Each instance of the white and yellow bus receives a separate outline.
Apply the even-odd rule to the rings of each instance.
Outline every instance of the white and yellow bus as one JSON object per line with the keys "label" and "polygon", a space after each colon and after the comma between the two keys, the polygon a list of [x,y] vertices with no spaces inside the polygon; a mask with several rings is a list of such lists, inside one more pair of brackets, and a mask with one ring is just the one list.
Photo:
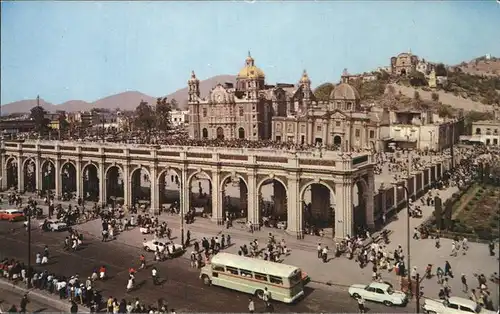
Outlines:
{"label": "white and yellow bus", "polygon": [[304,286],[309,278],[300,268],[293,266],[252,258],[226,253],[218,253],[212,257],[210,264],[205,265],[201,270],[200,277],[206,285],[215,285],[255,295],[262,299],[264,296],[265,287],[269,291],[270,299],[280,301],[286,303],[292,303],[299,298],[304,295]]}

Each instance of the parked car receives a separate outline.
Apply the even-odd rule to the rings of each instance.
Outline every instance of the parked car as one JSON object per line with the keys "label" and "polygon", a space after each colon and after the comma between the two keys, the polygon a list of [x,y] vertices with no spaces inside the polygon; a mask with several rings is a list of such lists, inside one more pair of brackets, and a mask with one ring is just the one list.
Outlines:
{"label": "parked car", "polygon": [[185,251],[182,245],[173,243],[167,243],[157,240],[151,240],[147,241],[143,241],[143,248],[148,252],[154,252],[158,249],[160,252],[164,252],[167,247],[168,247],[169,251],[172,255],[176,256],[180,255]]}
{"label": "parked car", "polygon": [[357,298],[361,297],[366,300],[376,302],[382,303],[387,306],[397,305],[400,306],[405,306],[408,301],[407,295],[403,292],[394,290],[391,284],[382,282],[373,282],[368,285],[358,284],[351,285],[348,290],[351,297]]}
{"label": "parked car", "polygon": [[7,220],[11,222],[20,221],[24,220],[25,218],[23,211],[21,211],[17,209],[3,209],[1,210],[0,211],[0,220]]}
{"label": "parked car", "polygon": [[[61,221],[54,219],[49,219],[47,220],[38,220],[38,226],[43,229],[45,223],[45,230],[48,231],[63,231],[67,229],[68,228],[67,224]],[[25,221],[23,226],[27,227],[28,223],[29,222]],[[34,224],[32,220],[32,225]]]}
{"label": "parked car", "polygon": [[425,313],[432,314],[463,314],[467,313],[488,314],[495,314],[496,312],[484,309],[480,305],[473,301],[469,299],[457,297],[451,297],[447,300],[427,299],[422,303],[422,308]]}

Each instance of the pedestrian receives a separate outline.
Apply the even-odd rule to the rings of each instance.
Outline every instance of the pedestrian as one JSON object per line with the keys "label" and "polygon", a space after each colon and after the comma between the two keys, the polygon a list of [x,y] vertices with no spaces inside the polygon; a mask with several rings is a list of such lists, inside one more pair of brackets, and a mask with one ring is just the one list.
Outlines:
{"label": "pedestrian", "polygon": [[322,257],[323,263],[326,263],[327,262],[328,254],[328,246],[325,246],[322,251]]}
{"label": "pedestrian", "polygon": [[27,311],[26,309],[27,305],[29,302],[27,295],[28,294],[24,294],[24,295],[21,300],[20,305],[20,309],[19,313],[26,313]]}
{"label": "pedestrian", "polygon": [[159,284],[158,275],[158,271],[156,267],[153,267],[152,270],[152,275],[153,283],[154,285],[158,285]]}
{"label": "pedestrian", "polygon": [[438,250],[440,247],[440,239],[439,235],[436,235],[435,240],[435,246]]}
{"label": "pedestrian", "polygon": [[139,269],[145,269],[146,267],[146,262],[145,257],[142,253],[140,256],[140,265]]}
{"label": "pedestrian", "polygon": [[78,306],[75,301],[71,301],[71,304],[70,313],[78,313]]}
{"label": "pedestrian", "polygon": [[357,298],[358,306],[360,313],[366,313],[365,305],[365,301],[362,296],[360,296]]}
{"label": "pedestrian", "polygon": [[321,259],[322,257],[322,248],[321,243],[318,243],[317,248],[317,255],[318,259]]}
{"label": "pedestrian", "polygon": [[465,276],[466,275],[462,273],[461,276],[461,280],[463,288],[463,290],[466,294],[468,292],[468,288],[467,281]]}
{"label": "pedestrian", "polygon": [[263,294],[263,298],[262,299],[266,302],[270,301],[271,299],[271,293],[269,292],[267,287],[265,287],[264,290]]}
{"label": "pedestrian", "polygon": [[267,303],[266,301],[266,312],[269,313],[273,313],[274,311],[274,307],[272,303],[268,301]]}
{"label": "pedestrian", "polygon": [[447,260],[445,263],[444,276],[448,276],[452,278],[453,278],[453,276],[451,266],[449,262]]}
{"label": "pedestrian", "polygon": [[248,307],[249,313],[254,313],[255,311],[255,306],[253,301],[252,298],[249,298],[249,302]]}

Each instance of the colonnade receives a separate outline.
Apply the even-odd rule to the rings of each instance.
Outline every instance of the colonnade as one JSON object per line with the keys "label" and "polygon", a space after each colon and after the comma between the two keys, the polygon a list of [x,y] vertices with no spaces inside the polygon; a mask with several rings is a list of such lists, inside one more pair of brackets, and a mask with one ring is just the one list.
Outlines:
{"label": "colonnade", "polygon": [[[300,172],[293,172],[286,176],[274,177],[273,173],[264,177],[255,170],[240,173],[235,172],[228,174],[219,167],[205,171],[199,168],[194,171],[187,166],[181,167],[159,167],[153,164],[145,163],[141,165],[126,163],[87,162],[79,160],[66,160],[49,158],[31,157],[3,156],[2,169],[3,174],[7,173],[7,163],[16,158],[17,164],[18,191],[23,192],[25,187],[24,180],[25,169],[29,162],[33,161],[35,166],[35,185],[37,190],[42,190],[43,182],[42,166],[48,162],[52,163],[54,171],[55,187],[54,192],[57,198],[62,194],[62,172],[65,165],[69,164],[75,168],[77,197],[84,197],[84,184],[83,174],[88,167],[95,167],[98,179],[99,203],[105,206],[108,199],[108,173],[112,167],[117,167],[123,175],[123,189],[124,205],[129,207],[133,204],[132,189],[136,188],[137,182],[134,183],[134,174],[143,168],[148,174],[151,182],[150,197],[150,208],[153,213],[157,213],[161,207],[160,200],[160,177],[168,171],[172,171],[179,177],[180,205],[181,214],[187,212],[192,208],[190,196],[191,183],[198,176],[204,176],[211,181],[211,194],[212,220],[219,224],[224,223],[224,199],[225,195],[224,186],[227,182],[236,181],[246,186],[239,191],[242,198],[246,195],[247,219],[255,228],[259,228],[261,216],[259,205],[259,196],[261,187],[266,181],[273,180],[279,184],[274,184],[274,205],[276,211],[287,212],[287,231],[302,238],[304,230],[304,197],[306,189],[311,189],[311,205],[314,212],[330,211],[331,195],[335,196],[335,219],[333,226],[336,238],[343,238],[354,233],[353,197],[352,193],[353,187],[360,178],[353,178],[346,176],[336,176],[326,180],[301,178]],[[373,202],[373,188],[374,182],[373,173],[369,173],[363,180],[363,197],[365,201],[365,224],[369,227],[374,227]],[[7,189],[7,182],[6,178],[2,181],[2,189]]]}

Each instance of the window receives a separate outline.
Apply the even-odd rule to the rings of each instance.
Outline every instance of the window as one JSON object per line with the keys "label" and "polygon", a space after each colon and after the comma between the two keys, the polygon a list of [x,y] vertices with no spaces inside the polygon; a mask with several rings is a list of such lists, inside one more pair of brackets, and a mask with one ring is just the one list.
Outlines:
{"label": "window", "polygon": [[457,309],[458,311],[459,307],[457,304],[450,303],[449,302],[448,307],[452,309]]}
{"label": "window", "polygon": [[355,135],[356,137],[360,137],[360,130],[358,129],[355,130]]}
{"label": "window", "polygon": [[225,270],[224,266],[216,265],[212,265],[213,272],[214,271],[219,271],[224,272]]}
{"label": "window", "polygon": [[267,276],[266,274],[258,273],[254,273],[254,278],[258,280],[265,281],[269,281],[267,280]]}
{"label": "window", "polygon": [[384,291],[382,289],[378,288],[376,290],[377,295],[378,294],[384,294]]}
{"label": "window", "polygon": [[283,282],[282,278],[274,276],[270,276],[269,279],[270,282],[274,284],[277,284],[282,285],[283,283]]}
{"label": "window", "polygon": [[375,136],[375,132],[372,130],[370,130],[369,135],[370,138],[374,138]]}
{"label": "window", "polygon": [[371,292],[375,292],[376,289],[372,287],[368,286],[370,287],[364,288],[368,291]]}
{"label": "window", "polygon": [[351,110],[352,108],[352,103],[350,102],[348,102],[346,106],[346,110]]}
{"label": "window", "polygon": [[207,117],[207,110],[208,109],[204,108],[202,110],[203,117]]}
{"label": "window", "polygon": [[464,306],[460,306],[460,310],[466,312],[476,313],[475,312],[475,311],[469,308]]}
{"label": "window", "polygon": [[281,131],[282,128],[281,123],[277,123],[276,126],[277,131]]}
{"label": "window", "polygon": [[238,275],[239,273],[237,268],[231,267],[227,266],[229,267],[226,267],[226,271],[234,275]]}
{"label": "window", "polygon": [[335,124],[338,128],[339,127],[341,126],[341,122],[340,121],[336,121]]}
{"label": "window", "polygon": [[241,106],[239,109],[239,115],[240,117],[244,116],[244,110]]}
{"label": "window", "polygon": [[251,278],[253,277],[252,272],[247,270],[241,269],[240,270],[240,275],[244,277]]}

